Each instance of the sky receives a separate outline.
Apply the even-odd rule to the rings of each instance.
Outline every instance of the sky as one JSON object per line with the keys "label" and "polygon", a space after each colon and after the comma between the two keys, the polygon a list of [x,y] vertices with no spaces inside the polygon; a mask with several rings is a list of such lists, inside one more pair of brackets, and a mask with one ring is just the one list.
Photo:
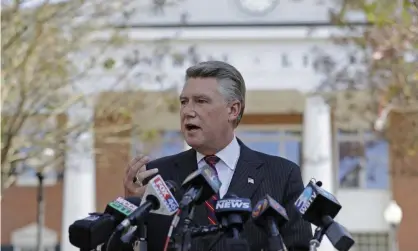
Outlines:
{"label": "sky", "polygon": [[[36,7],[42,4],[47,1],[50,3],[56,3],[61,2],[66,0],[21,0],[22,4],[20,5],[24,8],[27,8]],[[14,4],[12,3],[16,0],[1,0],[1,2],[2,6],[9,5]]]}

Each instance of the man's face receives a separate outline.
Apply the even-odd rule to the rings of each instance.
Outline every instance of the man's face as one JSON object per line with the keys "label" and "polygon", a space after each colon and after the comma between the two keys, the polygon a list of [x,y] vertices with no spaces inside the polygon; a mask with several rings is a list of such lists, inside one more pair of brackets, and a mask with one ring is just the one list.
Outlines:
{"label": "man's face", "polygon": [[185,139],[188,145],[196,149],[208,149],[215,148],[233,133],[233,129],[229,121],[231,121],[238,116],[236,111],[240,104],[228,104],[219,90],[219,84],[215,78],[190,78],[187,81],[180,96],[181,110],[180,108],[181,124],[181,128]]}

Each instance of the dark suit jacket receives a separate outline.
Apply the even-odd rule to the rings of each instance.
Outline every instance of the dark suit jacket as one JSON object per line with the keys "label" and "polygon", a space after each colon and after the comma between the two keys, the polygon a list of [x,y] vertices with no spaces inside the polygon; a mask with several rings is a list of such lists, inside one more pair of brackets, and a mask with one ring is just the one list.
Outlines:
{"label": "dark suit jacket", "polygon": [[[294,203],[304,189],[299,166],[289,160],[279,157],[266,154],[251,150],[238,140],[241,147],[239,159],[229,188],[227,193],[232,193],[244,198],[250,198],[254,207],[267,193],[284,206],[290,219],[285,225],[280,228],[281,235],[289,251],[309,251],[309,241],[312,236],[312,232],[310,224],[302,220],[295,208]],[[152,161],[147,165],[147,169],[158,168],[160,174],[164,180],[172,180],[180,185],[187,176],[197,169],[196,152],[192,149],[172,156],[165,157]],[[148,251],[162,251],[172,217],[161,216],[152,214],[147,217],[148,224]],[[252,251],[258,251],[266,248],[267,240],[267,235],[249,220],[245,225],[242,236],[247,239]],[[198,225],[208,225],[207,212],[203,204],[196,207],[194,223]],[[207,249],[212,240],[209,238],[203,238],[193,240],[191,251],[203,251]],[[219,242],[214,250],[221,251],[225,250],[222,245],[226,244],[223,241]],[[175,198],[180,199],[184,191],[181,191]],[[254,184],[247,183],[249,177],[254,180]]]}

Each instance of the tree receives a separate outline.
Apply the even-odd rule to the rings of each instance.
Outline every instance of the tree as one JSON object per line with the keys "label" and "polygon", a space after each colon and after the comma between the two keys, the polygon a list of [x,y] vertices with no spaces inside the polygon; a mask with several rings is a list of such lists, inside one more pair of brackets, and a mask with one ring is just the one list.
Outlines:
{"label": "tree", "polygon": [[[408,0],[383,0],[377,1],[355,0],[343,0],[341,9],[335,12],[331,12],[331,20],[342,28],[343,34],[336,35],[332,40],[346,52],[346,61],[342,63],[331,55],[323,52],[319,52],[317,70],[325,75],[325,80],[319,88],[321,92],[339,93],[335,95],[330,95],[330,100],[333,105],[337,105],[336,97],[342,98],[349,104],[350,112],[342,115],[350,116],[354,113],[359,116],[374,129],[376,133],[383,137],[391,143],[391,147],[402,157],[413,155],[418,149],[418,11],[416,2]],[[364,25],[352,25],[347,18],[352,11],[360,12],[366,19]],[[393,128],[385,126],[392,121]]]}
{"label": "tree", "polygon": [[[112,26],[110,21],[126,21],[133,13],[137,14],[138,10],[129,5],[130,1],[83,0],[53,1],[46,0],[42,1],[17,0],[13,1],[2,1],[1,19],[2,35],[1,47],[2,53],[2,74],[1,97],[2,101],[1,139],[1,195],[26,168],[31,168],[38,178],[38,250],[42,250],[41,230],[44,223],[43,206],[44,208],[43,184],[45,177],[51,169],[58,167],[68,146],[68,141],[75,140],[91,128],[94,122],[93,118],[70,124],[66,122],[66,114],[75,107],[90,105],[97,96],[97,88],[110,93],[127,88],[130,73],[143,65],[148,65],[156,59],[152,56],[141,56],[137,53],[127,52],[121,63],[110,56],[113,50],[129,43],[129,39],[121,35],[120,30]],[[115,98],[108,99],[96,107],[95,116],[121,121],[101,132],[104,136],[133,128],[131,123],[122,123],[132,116],[132,106],[139,110],[143,104],[127,101],[119,95]],[[105,86],[92,86],[85,88],[88,78],[97,71],[109,71],[115,81]],[[167,96],[161,96],[163,109],[173,108],[172,102]],[[156,4],[160,10],[164,3],[156,0]],[[154,79],[158,79],[159,75],[153,72]],[[115,65],[121,66],[114,72]],[[97,34],[104,35],[98,39]],[[162,103],[157,101],[153,104]],[[64,170],[53,170],[60,172]]]}
{"label": "tree", "polygon": [[[126,51],[119,63],[112,55],[112,51],[130,43],[129,39],[123,35],[120,29],[111,26],[108,21],[119,17],[111,14],[122,13],[123,20],[127,20],[136,11],[131,5],[129,13],[124,10],[125,2],[100,0],[86,1],[17,1],[2,1],[2,90],[2,150],[1,155],[2,173],[1,192],[13,183],[17,171],[16,164],[29,161],[37,164],[36,171],[52,165],[43,161],[43,152],[53,149],[56,153],[64,151],[66,147],[65,140],[68,136],[77,137],[91,127],[93,120],[68,126],[65,121],[68,110],[76,106],[82,107],[90,103],[92,99],[97,98],[97,90],[104,92],[116,92],[130,89],[130,74],[142,67],[147,68],[140,74],[145,75],[149,74],[152,81],[158,82],[162,74],[156,69],[151,69],[154,62],[172,55],[168,53],[154,53],[150,55],[140,55],[138,50]],[[95,116],[99,117],[112,115],[113,119],[131,116],[130,108],[148,104],[131,103],[119,95],[108,99],[105,103],[101,102],[100,107],[96,107]],[[88,82],[91,75],[106,72],[111,76],[112,82],[99,86]],[[130,125],[119,125],[101,133],[117,132],[119,130],[126,130]],[[167,47],[167,41],[155,41],[158,48]],[[57,162],[59,158],[48,158],[48,162]],[[173,110],[173,103],[163,96],[168,103]],[[106,33],[97,40],[98,34],[102,35]],[[92,86],[85,89],[87,84]],[[147,96],[146,91],[141,94]],[[161,4],[157,2],[160,9]]]}

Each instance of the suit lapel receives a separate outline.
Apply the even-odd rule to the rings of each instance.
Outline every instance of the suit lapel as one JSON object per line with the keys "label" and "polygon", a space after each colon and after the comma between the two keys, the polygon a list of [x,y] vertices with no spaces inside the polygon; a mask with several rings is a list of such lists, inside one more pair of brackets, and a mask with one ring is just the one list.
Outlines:
{"label": "suit lapel", "polygon": [[196,152],[194,149],[190,149],[186,151],[180,154],[180,155],[175,161],[176,168],[175,172],[176,180],[180,183],[177,185],[181,186],[182,182],[184,181],[186,177],[196,170],[198,169],[196,158]]}
{"label": "suit lapel", "polygon": [[264,178],[262,165],[264,164],[264,161],[260,159],[256,152],[252,150],[245,146],[241,140],[237,139],[239,143],[241,148],[240,152],[240,156],[233,176],[227,193],[233,193],[240,197],[251,198],[254,193]]}

